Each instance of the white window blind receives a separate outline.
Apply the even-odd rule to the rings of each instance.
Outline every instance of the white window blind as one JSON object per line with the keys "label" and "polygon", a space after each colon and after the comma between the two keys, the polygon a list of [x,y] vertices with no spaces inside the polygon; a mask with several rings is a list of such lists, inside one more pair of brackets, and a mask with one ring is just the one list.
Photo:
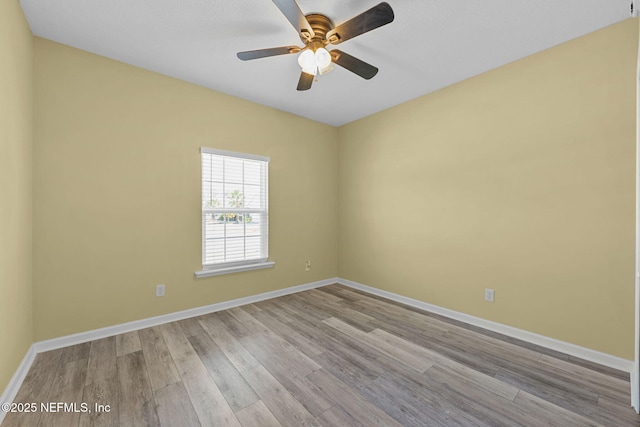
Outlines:
{"label": "white window blind", "polygon": [[268,258],[268,172],[269,158],[265,157],[213,149],[202,147],[201,151],[202,171],[202,259],[203,269],[202,276],[208,275],[205,271],[218,270],[229,272],[246,270],[245,266],[257,265],[266,263]]}

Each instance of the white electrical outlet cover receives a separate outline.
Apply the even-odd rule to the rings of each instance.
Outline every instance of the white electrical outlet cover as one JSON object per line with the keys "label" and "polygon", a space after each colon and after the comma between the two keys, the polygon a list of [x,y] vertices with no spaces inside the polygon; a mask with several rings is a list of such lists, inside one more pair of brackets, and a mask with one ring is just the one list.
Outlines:
{"label": "white electrical outlet cover", "polygon": [[494,296],[495,298],[494,290],[490,289],[485,289],[485,300],[490,302],[494,302]]}

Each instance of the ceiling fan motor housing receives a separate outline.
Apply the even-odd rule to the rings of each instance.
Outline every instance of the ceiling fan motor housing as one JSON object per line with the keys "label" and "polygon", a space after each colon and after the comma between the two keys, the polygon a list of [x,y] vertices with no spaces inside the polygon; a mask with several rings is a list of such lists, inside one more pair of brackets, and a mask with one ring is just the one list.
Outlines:
{"label": "ceiling fan motor housing", "polygon": [[313,38],[307,39],[305,32],[301,33],[300,37],[303,43],[308,47],[314,49],[326,46],[329,42],[326,38],[327,33],[334,28],[333,22],[327,16],[320,14],[310,14],[305,16],[308,22],[315,34]]}

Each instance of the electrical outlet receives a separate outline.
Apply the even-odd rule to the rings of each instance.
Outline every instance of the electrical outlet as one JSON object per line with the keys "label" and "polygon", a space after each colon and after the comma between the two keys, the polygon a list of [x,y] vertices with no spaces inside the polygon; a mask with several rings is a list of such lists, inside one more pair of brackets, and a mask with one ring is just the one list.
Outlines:
{"label": "electrical outlet", "polygon": [[485,289],[485,300],[489,302],[494,302],[495,300],[495,291],[492,289]]}
{"label": "electrical outlet", "polygon": [[311,261],[309,260],[305,262],[305,271],[310,271],[311,269]]}
{"label": "electrical outlet", "polygon": [[163,284],[159,284],[157,285],[156,286],[156,297],[161,297],[165,295],[165,285]]}

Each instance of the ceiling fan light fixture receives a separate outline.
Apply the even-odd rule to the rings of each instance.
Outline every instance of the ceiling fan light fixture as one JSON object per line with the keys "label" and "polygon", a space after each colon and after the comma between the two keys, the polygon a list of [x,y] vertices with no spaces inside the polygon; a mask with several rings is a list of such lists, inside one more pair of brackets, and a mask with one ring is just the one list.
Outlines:
{"label": "ceiling fan light fixture", "polygon": [[307,49],[300,54],[298,58],[298,62],[301,67],[303,72],[308,73],[306,74],[316,75],[317,69],[316,60],[313,50]]}
{"label": "ceiling fan light fixture", "polygon": [[318,70],[320,75],[324,75],[328,73],[334,69],[333,64],[331,63],[326,67]]}
{"label": "ceiling fan light fixture", "polygon": [[319,75],[324,75],[333,69],[331,56],[326,49],[321,47],[315,51],[315,61],[319,71]]}
{"label": "ceiling fan light fixture", "polygon": [[328,51],[324,48],[318,48],[315,52],[315,61],[319,69],[323,69],[328,67],[331,63],[331,56]]}
{"label": "ceiling fan light fixture", "polygon": [[321,47],[314,50],[311,48],[305,50],[298,56],[298,62],[302,69],[302,71],[308,74],[315,75],[319,74],[324,75],[333,69],[332,64],[332,59],[330,53],[325,48]]}

